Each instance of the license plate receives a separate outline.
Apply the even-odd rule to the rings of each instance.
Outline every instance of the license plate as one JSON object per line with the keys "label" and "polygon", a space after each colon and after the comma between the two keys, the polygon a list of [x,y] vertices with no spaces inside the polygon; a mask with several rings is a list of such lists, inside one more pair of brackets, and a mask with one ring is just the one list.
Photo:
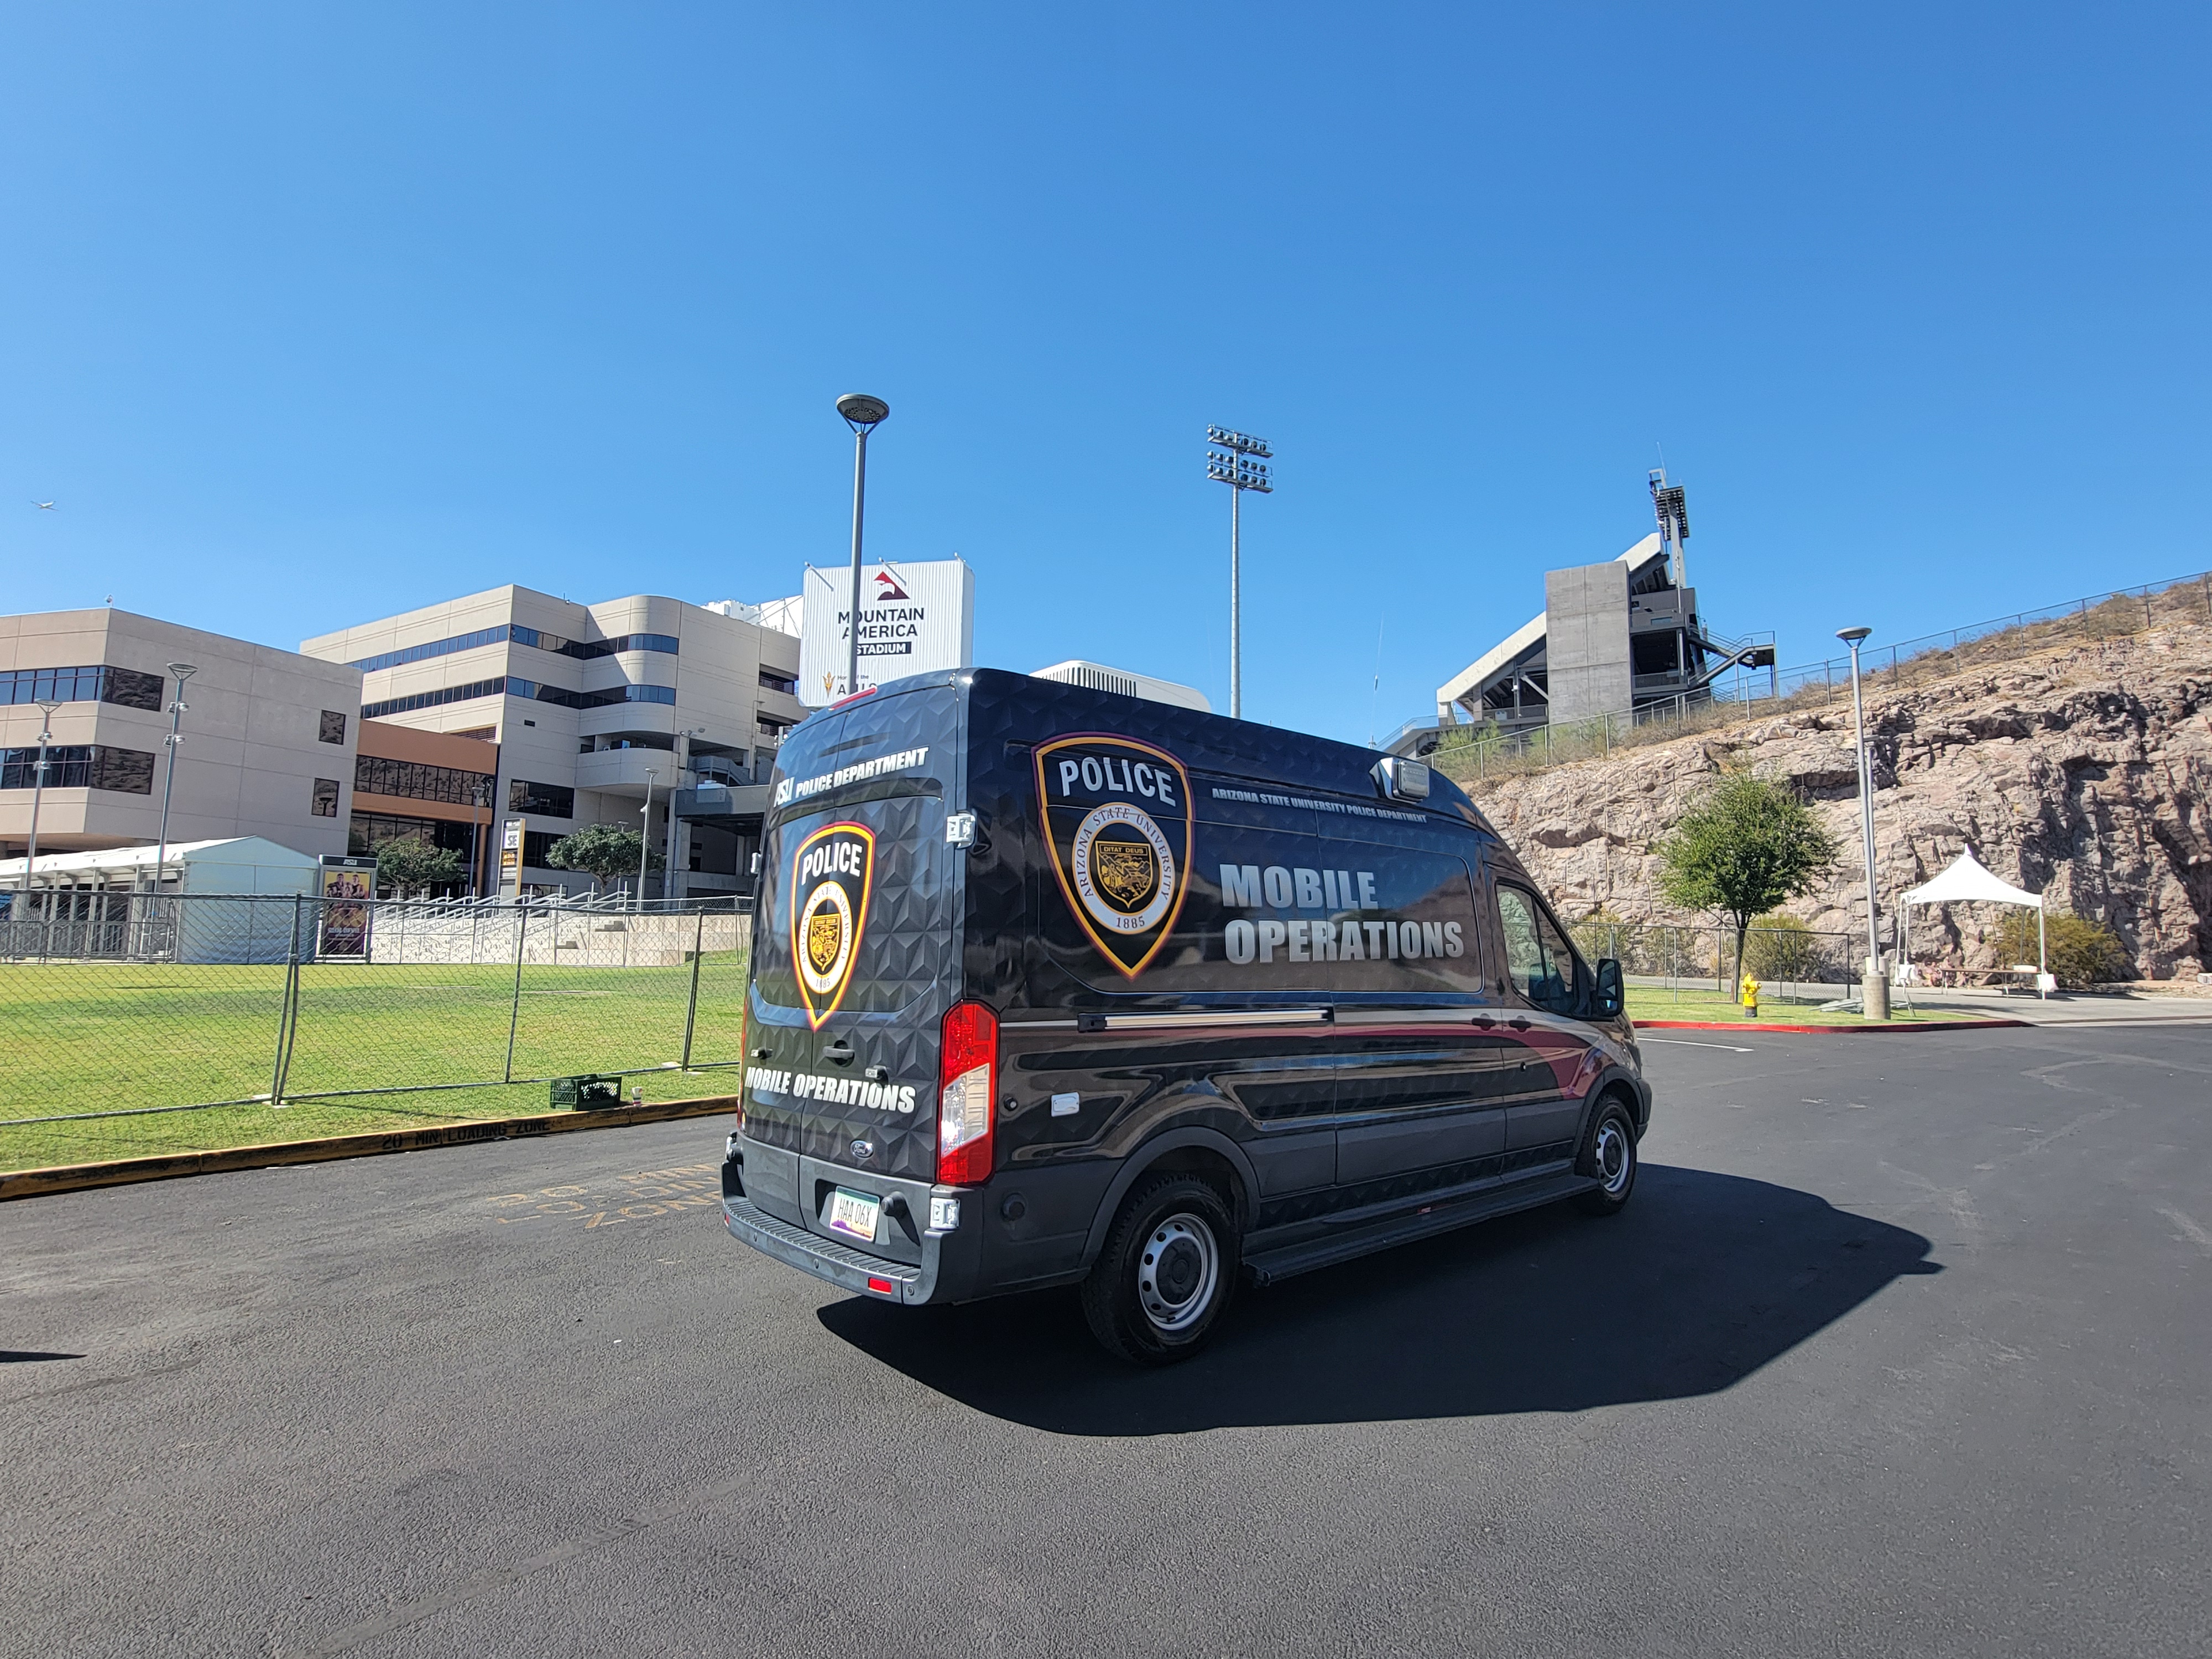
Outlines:
{"label": "license plate", "polygon": [[828,1209],[827,1224],[830,1229],[872,1243],[877,1237],[881,1206],[879,1199],[840,1188],[833,1191]]}

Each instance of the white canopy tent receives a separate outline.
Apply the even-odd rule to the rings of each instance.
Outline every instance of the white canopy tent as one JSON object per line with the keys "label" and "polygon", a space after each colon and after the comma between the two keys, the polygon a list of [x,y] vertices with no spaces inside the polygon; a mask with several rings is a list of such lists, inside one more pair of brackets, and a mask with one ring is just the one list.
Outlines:
{"label": "white canopy tent", "polygon": [[2038,994],[2047,994],[2051,982],[2047,969],[2047,944],[2043,898],[2003,881],[1980,863],[1967,848],[1942,874],[1903,895],[1901,903],[1905,931],[1903,968],[1911,972],[1910,914],[1911,907],[1961,902],[1983,902],[2033,908],[2038,914],[2039,960],[2036,969]]}

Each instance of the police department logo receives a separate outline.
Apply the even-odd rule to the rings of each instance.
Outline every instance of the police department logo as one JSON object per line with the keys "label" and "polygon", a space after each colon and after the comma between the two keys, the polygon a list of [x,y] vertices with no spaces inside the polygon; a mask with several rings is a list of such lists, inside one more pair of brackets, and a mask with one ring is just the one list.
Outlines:
{"label": "police department logo", "polygon": [[872,876],[874,839],[872,832],[859,823],[840,823],[815,831],[799,845],[793,865],[791,945],[793,966],[811,1026],[817,1030],[841,1003],[853,975],[865,927]]}
{"label": "police department logo", "polygon": [[1134,978],[1152,961],[1170,934],[1186,885],[1192,835],[1188,776],[1173,755],[1133,739],[1098,733],[1058,738],[1036,750],[1039,799],[1058,878],[1074,918],[1096,947],[1127,977]]}

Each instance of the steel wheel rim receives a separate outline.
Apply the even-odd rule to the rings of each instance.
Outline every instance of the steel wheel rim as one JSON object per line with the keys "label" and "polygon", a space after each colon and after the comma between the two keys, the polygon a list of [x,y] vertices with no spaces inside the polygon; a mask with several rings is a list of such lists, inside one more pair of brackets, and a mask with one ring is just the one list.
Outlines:
{"label": "steel wheel rim", "polygon": [[1604,1192],[1615,1197],[1626,1190],[1633,1167],[1627,1135],[1618,1120],[1610,1118],[1600,1126],[1594,1150],[1597,1172]]}
{"label": "steel wheel rim", "polygon": [[1158,1223],[1144,1243],[1136,1267],[1138,1300],[1150,1325],[1169,1335],[1186,1330],[1201,1318],[1212,1303],[1219,1273],[1219,1251],[1210,1227],[1201,1217],[1181,1212]]}

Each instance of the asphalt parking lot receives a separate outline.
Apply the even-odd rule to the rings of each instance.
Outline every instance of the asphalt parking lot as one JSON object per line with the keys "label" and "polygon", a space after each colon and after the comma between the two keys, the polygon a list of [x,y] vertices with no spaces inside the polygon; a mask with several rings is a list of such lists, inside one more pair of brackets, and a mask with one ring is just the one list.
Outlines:
{"label": "asphalt parking lot", "polygon": [[0,1395],[9,1430],[0,1650],[27,1654],[1019,1653],[2203,1655],[2212,1644],[2205,1522],[2212,1477],[2212,1027],[1794,1038],[1704,1032],[1647,1033],[1660,1103],[1635,1203],[1614,1222],[1548,1211],[1331,1271],[1243,1300],[1217,1347],[1185,1369],[1140,1375],[1098,1355],[1066,1296],[917,1314],[846,1299],[730,1242],[713,1200],[723,1119],[70,1194],[0,1207]]}

